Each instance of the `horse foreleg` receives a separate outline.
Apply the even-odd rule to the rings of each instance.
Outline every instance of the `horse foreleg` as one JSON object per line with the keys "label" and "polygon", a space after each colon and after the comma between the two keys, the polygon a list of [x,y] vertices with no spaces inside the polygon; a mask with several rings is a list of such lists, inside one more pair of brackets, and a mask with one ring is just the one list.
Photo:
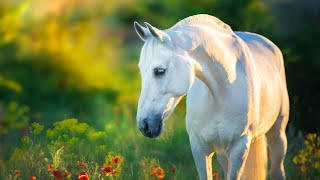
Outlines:
{"label": "horse foreleg", "polygon": [[249,149],[251,141],[251,136],[247,135],[244,135],[230,147],[227,151],[228,163],[228,167],[227,180],[240,180],[240,179],[242,175],[245,163],[248,156]]}
{"label": "horse foreleg", "polygon": [[210,149],[205,145],[200,143],[197,140],[190,138],[191,149],[198,173],[200,180],[212,180],[212,157],[214,153],[210,153],[208,150]]}

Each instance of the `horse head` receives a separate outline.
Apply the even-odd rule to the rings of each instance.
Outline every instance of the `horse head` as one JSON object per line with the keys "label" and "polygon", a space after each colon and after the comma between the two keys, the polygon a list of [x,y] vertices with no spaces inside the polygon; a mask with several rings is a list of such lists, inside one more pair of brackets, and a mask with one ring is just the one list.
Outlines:
{"label": "horse head", "polygon": [[142,80],[142,87],[138,105],[137,118],[138,126],[143,135],[152,138],[158,137],[162,132],[164,120],[172,113],[175,107],[191,87],[195,78],[195,70],[193,62],[186,52],[174,45],[169,34],[162,30],[156,28],[145,22],[146,28],[135,22],[134,25],[136,32],[144,42],[140,55],[139,67]]}

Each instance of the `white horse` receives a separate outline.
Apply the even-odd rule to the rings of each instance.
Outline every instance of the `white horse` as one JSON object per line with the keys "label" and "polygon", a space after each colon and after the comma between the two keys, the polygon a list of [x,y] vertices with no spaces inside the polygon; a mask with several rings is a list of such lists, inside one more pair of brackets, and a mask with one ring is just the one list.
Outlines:
{"label": "white horse", "polygon": [[224,170],[224,175],[227,180],[242,179],[266,179],[266,168],[267,156],[265,138],[266,137],[270,153],[271,165],[270,175],[271,179],[285,179],[285,173],[283,163],[287,146],[285,130],[288,121],[289,109],[289,102],[286,84],[285,72],[282,54],[278,47],[261,35],[245,32],[235,32],[227,25],[215,17],[207,15],[195,15],[182,20],[168,30],[160,30],[146,23],[144,28],[135,21],[134,26],[137,33],[145,43],[141,51],[139,66],[142,78],[142,88],[138,106],[137,118],[139,130],[147,137],[154,138],[160,135],[163,126],[163,122],[174,109],[183,96],[187,94],[187,111],[186,124],[191,146],[192,152],[200,179],[212,179],[211,157],[216,152],[219,161]]}

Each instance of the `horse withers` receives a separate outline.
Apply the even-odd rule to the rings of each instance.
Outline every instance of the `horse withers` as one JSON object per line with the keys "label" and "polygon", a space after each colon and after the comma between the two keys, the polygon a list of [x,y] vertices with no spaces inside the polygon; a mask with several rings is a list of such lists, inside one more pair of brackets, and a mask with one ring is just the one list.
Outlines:
{"label": "horse withers", "polygon": [[205,15],[195,15],[182,20],[167,30],[159,30],[146,22],[144,27],[135,22],[134,26],[137,33],[144,42],[140,56],[139,67],[142,79],[142,86],[137,115],[138,126],[143,135],[152,138],[158,137],[162,131],[164,121],[172,112],[183,96],[187,94],[187,111],[186,124],[192,152],[200,179],[212,179],[211,158],[215,152],[220,163],[223,168],[225,178],[229,180],[238,179],[266,179],[267,157],[266,147],[268,143],[270,154],[271,164],[270,175],[271,179],[285,179],[285,173],[283,163],[286,152],[287,144],[285,129],[288,121],[289,111],[289,102],[286,83],[284,64],[282,54],[278,47],[265,37],[257,34],[246,32],[234,32],[229,26],[213,16]]}

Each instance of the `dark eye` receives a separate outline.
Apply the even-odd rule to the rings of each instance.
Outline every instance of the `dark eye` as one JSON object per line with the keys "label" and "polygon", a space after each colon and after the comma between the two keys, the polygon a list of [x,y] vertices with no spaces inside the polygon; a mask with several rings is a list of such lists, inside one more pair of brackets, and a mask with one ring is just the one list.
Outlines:
{"label": "dark eye", "polygon": [[158,67],[154,69],[154,74],[156,77],[160,77],[164,75],[166,71],[166,70],[167,69]]}

